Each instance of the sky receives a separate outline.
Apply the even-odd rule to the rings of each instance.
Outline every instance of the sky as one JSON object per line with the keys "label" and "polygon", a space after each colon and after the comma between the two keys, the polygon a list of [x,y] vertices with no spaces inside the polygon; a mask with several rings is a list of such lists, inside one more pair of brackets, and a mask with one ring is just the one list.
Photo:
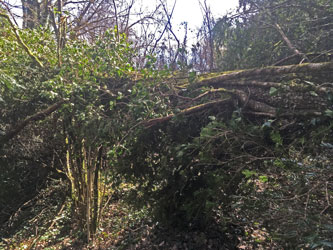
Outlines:
{"label": "sky", "polygon": [[[180,24],[185,21],[188,23],[189,32],[188,37],[189,42],[195,41],[196,30],[201,27],[203,20],[202,11],[198,0],[177,0],[176,4],[172,19],[172,24],[175,32],[179,40],[183,40],[184,31],[180,28]],[[216,20],[224,15],[229,11],[236,8],[238,5],[239,0],[206,0],[207,4],[210,8],[213,15]],[[168,0],[169,9],[171,10],[175,0]],[[157,1],[155,0],[143,0],[145,4],[150,2],[152,3]],[[204,0],[200,1],[204,3]]]}
{"label": "sky", "polygon": [[[176,4],[172,19],[172,24],[175,32],[180,40],[183,40],[184,30],[180,28],[180,24],[185,21],[188,23],[188,30],[189,28],[188,38],[189,40],[194,39],[196,32],[195,32],[202,24],[203,18],[201,9],[198,1],[204,2],[204,0],[171,0],[167,0],[168,5],[170,11],[175,1],[176,1]],[[207,4],[210,8],[215,20],[222,16],[232,9],[236,8],[238,4],[239,0],[206,0]],[[157,0],[139,0],[138,3],[152,8],[156,6]],[[8,0],[12,4],[16,4],[20,5],[21,0]],[[191,34],[191,30],[193,31]]]}
{"label": "sky", "polygon": [[[202,14],[201,9],[199,4],[199,0],[177,0],[176,6],[175,8],[173,20],[175,25],[179,25],[181,22],[186,21],[188,22],[190,28],[200,27],[202,23]],[[229,10],[236,7],[238,4],[238,0],[207,0],[207,5],[210,6],[213,15],[216,19],[224,15]],[[172,4],[174,2],[169,0]]]}

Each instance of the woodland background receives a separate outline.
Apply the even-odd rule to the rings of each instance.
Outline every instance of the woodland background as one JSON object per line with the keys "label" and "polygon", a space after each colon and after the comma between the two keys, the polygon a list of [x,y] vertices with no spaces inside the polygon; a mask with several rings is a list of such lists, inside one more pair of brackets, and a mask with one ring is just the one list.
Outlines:
{"label": "woodland background", "polygon": [[[51,0],[22,0],[17,5],[10,1],[0,0],[0,248],[11,249],[327,249],[333,248],[333,174],[332,170],[333,140],[333,6],[332,0],[240,0],[237,10],[214,20],[207,0],[199,1],[203,14],[203,24],[197,31],[196,41],[187,41],[187,23],[183,24],[184,40],[178,39],[171,23],[176,1],[171,6],[164,0],[156,0],[156,9],[133,12],[134,0],[87,1]],[[18,24],[17,8],[22,10],[21,25]]]}

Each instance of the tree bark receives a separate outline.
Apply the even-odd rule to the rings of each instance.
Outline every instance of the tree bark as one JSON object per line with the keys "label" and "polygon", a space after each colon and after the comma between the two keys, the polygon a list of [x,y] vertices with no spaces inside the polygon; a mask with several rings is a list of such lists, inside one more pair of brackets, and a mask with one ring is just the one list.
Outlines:
{"label": "tree bark", "polygon": [[[333,62],[325,62],[323,63],[309,63],[298,65],[276,66],[262,68],[250,69],[201,75],[195,83],[179,83],[181,91],[171,94],[177,98],[176,107],[189,107],[179,112],[162,117],[151,119],[143,122],[144,128],[149,128],[166,123],[177,115],[190,115],[206,109],[210,109],[213,105],[237,104],[244,114],[255,116],[263,116],[271,118],[282,117],[286,118],[295,117],[311,117],[323,115],[328,106],[328,100],[326,97],[328,92],[333,92],[333,85],[331,82],[333,67]],[[324,83],[312,83],[306,80],[310,77],[315,79],[314,76],[326,77]],[[192,93],[193,89],[197,89],[198,95],[195,97],[189,97],[183,93]],[[224,107],[232,112],[236,105],[229,106]],[[204,88],[209,88],[211,89],[201,93]],[[185,90],[188,86],[190,90]],[[221,96],[226,99],[221,100]],[[173,89],[177,89],[176,85]]]}
{"label": "tree bark", "polygon": [[268,67],[243,70],[235,71],[228,73],[221,73],[215,76],[209,77],[207,78],[203,77],[199,77],[198,86],[212,86],[215,84],[222,83],[226,81],[235,80],[242,80],[242,78],[260,77],[269,76],[271,77],[285,74],[296,73],[306,73],[308,72],[312,74],[323,71],[333,71],[333,62],[326,62],[322,63],[307,63],[299,65],[276,66],[272,66]]}
{"label": "tree bark", "polygon": [[41,111],[29,117],[22,121],[21,122],[10,129],[8,131],[4,136],[0,138],[0,145],[4,145],[6,143],[22,131],[26,126],[32,122],[40,120],[42,120],[57,110],[67,101],[63,100],[62,100]]}
{"label": "tree bark", "polygon": [[176,114],[173,114],[163,117],[151,119],[143,123],[143,125],[147,128],[148,128],[164,123],[169,121],[177,115],[188,115],[199,112],[208,108],[210,108],[216,105],[228,104],[232,104],[230,98],[226,98],[228,99],[217,100],[219,101],[214,101],[203,104],[202,104],[185,109],[180,112]]}

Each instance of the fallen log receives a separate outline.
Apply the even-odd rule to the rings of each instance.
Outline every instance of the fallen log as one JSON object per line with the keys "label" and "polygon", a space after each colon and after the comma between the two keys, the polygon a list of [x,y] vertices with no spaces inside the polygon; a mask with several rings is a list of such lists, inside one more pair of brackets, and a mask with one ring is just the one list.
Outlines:
{"label": "fallen log", "polygon": [[[167,122],[177,115],[190,115],[218,104],[225,104],[226,102],[235,103],[241,108],[244,113],[272,118],[279,117],[307,117],[323,115],[330,102],[327,97],[328,93],[333,93],[333,62],[326,62],[324,63],[308,63],[299,65],[277,66],[254,69],[200,75],[194,83],[188,83],[181,82],[181,86],[173,86],[179,91],[170,95],[177,97],[179,101],[178,107],[188,107],[170,115],[145,121],[143,125],[147,128]],[[190,97],[195,92],[199,93],[195,97]],[[312,78],[314,82],[307,80]]]}
{"label": "fallen log", "polygon": [[321,63],[308,63],[296,65],[278,66],[270,66],[268,67],[243,70],[236,71],[224,73],[223,72],[216,75],[199,77],[198,86],[211,86],[217,83],[222,83],[225,81],[236,80],[240,80],[243,78],[248,78],[269,76],[270,77],[279,75],[279,76],[287,74],[296,73],[308,73],[312,74],[325,71],[333,72],[333,62],[325,62]]}

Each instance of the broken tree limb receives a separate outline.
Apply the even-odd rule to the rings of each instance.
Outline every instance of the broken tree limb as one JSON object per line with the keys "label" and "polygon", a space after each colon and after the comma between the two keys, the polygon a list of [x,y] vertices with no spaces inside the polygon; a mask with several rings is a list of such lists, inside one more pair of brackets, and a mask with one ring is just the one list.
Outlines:
{"label": "broken tree limb", "polygon": [[233,93],[239,101],[242,106],[243,104],[243,108],[249,107],[251,109],[256,112],[266,113],[273,117],[276,115],[276,109],[273,107],[263,102],[257,101],[250,98],[250,94],[246,94],[244,91],[238,90],[233,90]]}
{"label": "broken tree limb", "polygon": [[170,121],[170,120],[178,115],[187,115],[195,113],[212,107],[216,105],[226,104],[229,103],[231,104],[231,98],[227,98],[225,99],[219,100],[197,105],[183,110],[176,114],[172,114],[164,117],[162,117],[151,119],[143,123],[144,127],[146,128],[150,128],[157,125]]}
{"label": "broken tree limb", "polygon": [[297,55],[301,56],[304,59],[301,61],[305,61],[309,62],[309,60],[306,55],[298,50],[292,43],[285,33],[281,27],[278,23],[275,23],[274,26],[278,31],[289,48]]}
{"label": "broken tree limb", "polygon": [[[210,91],[203,93],[206,95],[210,93],[219,92],[223,91],[229,93],[236,98],[243,107],[244,108],[250,108],[250,109],[260,113],[260,114],[264,114],[269,117],[276,117],[276,109],[273,107],[265,103],[250,99],[250,98],[245,92],[238,90],[228,91],[230,90],[221,90],[220,88],[218,92],[218,90],[210,92]],[[151,119],[143,123],[145,128],[149,128],[169,121],[173,118],[178,115],[188,115],[207,109],[211,108],[213,106],[218,105],[225,104],[229,102],[232,103],[232,98],[228,98],[220,100],[207,102],[207,103],[197,105],[183,110],[176,114],[172,114],[167,116]],[[197,96],[200,97],[202,96]]]}
{"label": "broken tree limb", "polygon": [[199,87],[202,86],[207,86],[207,87],[222,83],[226,81],[236,80],[240,80],[243,78],[270,76],[270,77],[275,76],[286,74],[295,73],[311,73],[313,74],[318,72],[329,71],[333,71],[333,62],[325,62],[323,63],[307,63],[299,65],[275,66],[266,67],[262,68],[258,68],[245,70],[234,71],[229,73],[221,73],[220,75],[216,75],[209,77],[199,77],[199,81],[196,83]]}
{"label": "broken tree limb", "polygon": [[33,115],[28,117],[12,128],[1,138],[0,139],[0,145],[3,145],[14,137],[29,124],[34,121],[42,120],[58,109],[67,101],[64,100],[62,100],[41,111]]}
{"label": "broken tree limb", "polygon": [[229,86],[241,86],[239,87],[245,86],[245,87],[249,86],[263,88],[267,88],[274,87],[276,88],[281,86],[283,84],[276,82],[266,82],[251,80],[240,80],[238,81],[228,82],[224,85]]}
{"label": "broken tree limb", "polygon": [[[208,109],[213,105],[220,103],[221,95],[215,95],[218,93],[225,94],[227,99],[221,102],[229,101],[234,104],[237,103],[244,113],[257,116],[274,118],[277,117],[305,117],[322,115],[328,104],[327,93],[333,93],[331,82],[330,72],[333,72],[333,62],[326,62],[324,63],[308,63],[300,65],[274,66],[262,68],[208,74],[199,76],[196,83],[182,83],[183,88],[174,94],[179,100],[176,107],[183,110],[179,113],[170,115],[149,120],[143,123],[144,127],[148,128],[159,124],[166,123],[174,117],[179,114],[189,115],[201,110]],[[317,82],[318,73],[323,76],[325,80]],[[190,97],[193,90],[200,93],[194,97]],[[313,83],[308,80],[315,76]],[[192,107],[183,109],[181,108],[190,106]]]}

